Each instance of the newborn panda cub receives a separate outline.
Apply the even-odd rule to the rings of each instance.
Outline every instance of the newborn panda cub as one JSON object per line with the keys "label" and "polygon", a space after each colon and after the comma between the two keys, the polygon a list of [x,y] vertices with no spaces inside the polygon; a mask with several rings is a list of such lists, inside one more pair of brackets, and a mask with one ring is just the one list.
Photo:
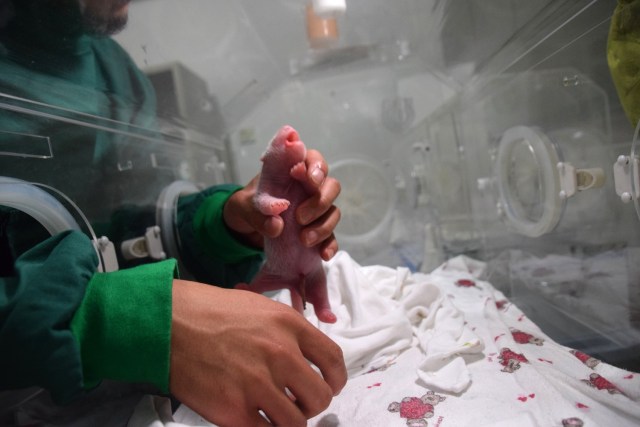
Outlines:
{"label": "newborn panda cub", "polygon": [[286,288],[290,290],[293,307],[301,312],[307,301],[311,303],[319,320],[326,323],[333,323],[337,320],[329,305],[325,276],[318,247],[305,247],[300,240],[301,225],[296,221],[295,212],[300,203],[313,194],[311,189],[304,184],[307,180],[307,169],[305,164],[306,148],[295,129],[285,124],[275,135],[261,159],[263,165],[254,202],[256,206],[264,215],[281,216],[284,222],[284,229],[277,238],[265,238],[265,249],[266,261],[254,279],[250,284],[238,284],[237,288],[261,293],[267,291]]}

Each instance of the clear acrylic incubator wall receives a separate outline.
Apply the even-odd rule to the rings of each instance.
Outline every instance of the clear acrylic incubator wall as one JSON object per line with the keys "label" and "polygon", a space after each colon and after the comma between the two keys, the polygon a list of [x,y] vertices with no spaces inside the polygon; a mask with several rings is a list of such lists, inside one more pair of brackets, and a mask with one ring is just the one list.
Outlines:
{"label": "clear acrylic incubator wall", "polygon": [[[128,27],[115,37],[147,77],[158,107],[54,79],[38,82],[24,78],[18,57],[9,84],[0,90],[0,112],[8,126],[0,131],[0,203],[27,211],[51,233],[77,227],[93,237],[104,258],[103,270],[136,259],[179,257],[179,245],[172,230],[178,197],[226,181],[245,185],[260,169],[259,157],[276,130],[285,123],[295,127],[307,145],[322,152],[343,188],[337,203],[343,215],[336,232],[340,245],[362,264],[384,264],[428,272],[452,256],[464,254],[487,263],[486,279],[509,297],[553,339],[616,365],[640,369],[640,141],[620,102],[607,61],[607,45],[615,0],[532,1],[346,0],[346,9],[313,14],[311,2],[293,0],[255,1],[132,1]],[[123,213],[137,221],[118,222]]]}
{"label": "clear acrylic incubator wall", "polygon": [[[232,181],[232,171],[224,141],[224,123],[218,106],[205,81],[179,61],[169,61],[143,69],[148,81],[134,79],[129,97],[61,77],[65,64],[48,64],[53,71],[50,78],[32,79],[21,64],[30,59],[27,55],[4,67],[0,109],[3,127],[0,131],[0,203],[28,212],[52,234],[71,228],[83,230],[92,237],[101,256],[101,270],[115,270],[122,262],[177,257],[178,244],[173,231],[174,216],[178,197],[212,185]],[[152,93],[153,97],[143,97],[143,93]],[[122,75],[131,71],[123,68]]]}
{"label": "clear acrylic incubator wall", "polygon": [[426,164],[413,169],[428,193],[424,204],[437,231],[437,245],[444,254],[469,254],[487,262],[487,279],[511,297],[544,331],[561,343],[600,356],[612,363],[638,365],[637,349],[640,342],[640,290],[638,208],[638,160],[634,128],[623,112],[607,63],[607,41],[615,2],[552,2],[546,5],[491,57],[487,59],[460,92],[414,128],[411,138],[413,152],[425,156]]}

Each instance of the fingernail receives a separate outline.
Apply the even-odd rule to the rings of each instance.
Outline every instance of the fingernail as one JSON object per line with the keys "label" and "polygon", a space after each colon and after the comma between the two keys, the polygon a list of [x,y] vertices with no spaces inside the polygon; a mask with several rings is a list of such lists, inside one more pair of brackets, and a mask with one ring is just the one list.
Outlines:
{"label": "fingernail", "polygon": [[280,229],[279,228],[279,224],[280,222],[278,217],[272,216],[266,219],[263,225],[264,229],[264,234],[268,237],[272,237],[270,238],[276,237],[279,233]]}
{"label": "fingernail", "polygon": [[331,249],[327,249],[326,252],[327,260],[330,260],[335,254],[335,252]]}
{"label": "fingernail", "polygon": [[306,236],[305,240],[307,245],[310,246],[311,246],[317,242],[318,236],[317,232],[313,231],[311,231],[307,233],[306,232]]}
{"label": "fingernail", "polygon": [[300,213],[299,214],[300,223],[301,225],[305,225],[309,224],[312,220],[311,215],[311,213],[301,209]]}
{"label": "fingernail", "polygon": [[314,183],[318,185],[322,183],[325,178],[325,174],[324,173],[320,167],[320,165],[316,165],[314,169],[311,174],[311,178]]}

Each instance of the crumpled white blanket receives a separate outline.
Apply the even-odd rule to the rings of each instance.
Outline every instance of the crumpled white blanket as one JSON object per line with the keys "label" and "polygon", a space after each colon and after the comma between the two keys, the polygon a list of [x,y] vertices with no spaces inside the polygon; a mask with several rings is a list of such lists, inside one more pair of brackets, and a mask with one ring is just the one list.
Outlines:
{"label": "crumpled white blanket", "polygon": [[[425,385],[456,393],[463,391],[471,382],[463,355],[482,352],[483,344],[476,334],[465,324],[464,317],[442,290],[425,275],[412,275],[407,268],[390,268],[382,266],[360,266],[345,252],[340,252],[325,266],[331,305],[338,318],[336,324],[325,324],[318,321],[309,306],[305,313],[306,318],[339,344],[343,351],[350,378],[386,366],[402,353],[411,348],[419,348],[423,356],[415,368],[416,379],[420,378]],[[285,303],[290,303],[288,294],[283,293],[276,298]]]}
{"label": "crumpled white blanket", "polygon": [[[377,266],[361,267],[343,251],[326,264],[330,301],[339,321],[333,325],[319,324],[310,307],[304,315],[343,348],[350,379],[340,395],[334,399],[328,409],[310,421],[308,425],[317,427],[394,426],[569,426],[640,426],[640,374],[628,372],[600,362],[555,343],[489,283],[479,280],[485,264],[463,256],[449,260],[430,274],[412,274],[406,269]],[[171,416],[160,398],[149,397],[141,402],[130,422],[131,427],[213,426],[183,405]],[[287,302],[287,294],[279,294],[276,299]]]}

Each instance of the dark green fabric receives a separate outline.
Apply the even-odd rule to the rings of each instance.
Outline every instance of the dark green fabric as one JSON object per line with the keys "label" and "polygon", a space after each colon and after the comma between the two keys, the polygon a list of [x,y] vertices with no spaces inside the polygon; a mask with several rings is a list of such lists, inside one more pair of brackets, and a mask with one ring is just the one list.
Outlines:
{"label": "dark green fabric", "polygon": [[69,328],[72,317],[83,299],[86,286],[94,272],[98,262],[96,253],[89,239],[82,232],[68,231],[52,237],[19,256],[14,265],[16,276],[0,278],[0,366],[2,370],[0,377],[0,389],[14,389],[36,385],[47,388],[57,402],[65,402],[82,393],[82,375],[79,348]]}
{"label": "dark green fabric", "polygon": [[[3,206],[0,201],[0,247],[0,276],[15,276],[14,264],[18,257],[39,243],[50,237],[50,233],[37,221],[34,218],[14,209]],[[0,186],[0,200],[2,192]]]}
{"label": "dark green fabric", "polygon": [[256,255],[261,253],[255,249],[242,244],[236,241],[224,223],[223,216],[223,211],[224,205],[231,195],[242,187],[229,185],[217,188],[204,198],[201,205],[197,210],[193,222],[193,229],[196,236],[206,252],[212,257],[223,260],[224,262],[231,263],[237,262],[248,256]]}
{"label": "dark green fabric", "polygon": [[[4,150],[41,154],[47,151],[47,142],[51,144],[52,158],[0,156],[0,174],[52,186],[73,200],[94,225],[109,224],[113,215],[123,206],[133,205],[153,211],[160,190],[178,178],[171,170],[154,168],[151,156],[162,143],[157,132],[156,99],[152,85],[121,47],[110,38],[99,38],[78,34],[72,19],[66,22],[60,16],[58,2],[23,0],[17,3],[16,16],[0,32],[0,100],[8,106],[0,109],[0,145]],[[121,236],[109,235],[112,240],[119,241]]]}
{"label": "dark green fabric", "polygon": [[[118,247],[123,240],[143,235],[147,227],[155,224],[155,203],[162,190],[178,178],[171,169],[154,167],[150,154],[161,154],[167,148],[157,133],[156,100],[152,85],[121,47],[110,38],[97,38],[81,34],[77,25],[73,25],[74,13],[72,9],[64,16],[59,15],[59,3],[34,0],[17,1],[16,17],[4,28],[0,28],[0,101],[48,115],[29,114],[0,107],[0,146],[25,147],[42,143],[27,135],[47,136],[55,154],[52,159],[0,156],[0,174],[30,181],[42,182],[63,192],[76,203],[92,224],[98,235],[107,235]],[[224,259],[203,257],[190,227],[180,227],[182,248],[187,251],[185,264],[199,271],[195,275],[208,283],[226,282]],[[199,206],[190,207],[183,201],[178,209],[188,211],[183,216],[190,221]],[[228,236],[221,216],[216,216],[214,229]],[[131,261],[119,258],[121,268],[138,265],[141,261]],[[248,252],[248,265],[261,261]],[[38,103],[18,102],[18,98]],[[205,269],[198,266],[202,261],[206,262]],[[223,237],[221,243],[233,241]]]}
{"label": "dark green fabric", "polygon": [[[155,203],[160,192],[179,177],[173,173],[179,168],[157,168],[151,158],[169,147],[157,132],[156,101],[152,84],[114,40],[83,35],[77,24],[77,10],[69,9],[60,14],[61,1],[21,0],[15,2],[15,15],[6,25],[0,24],[0,149],[12,148],[21,153],[34,149],[39,155],[50,142],[53,156],[49,158],[0,156],[0,175],[44,183],[57,189],[73,200],[90,221],[98,235],[107,235],[118,248],[122,240],[143,235],[146,227],[155,225]],[[59,237],[50,238],[33,224],[33,220],[14,210],[0,209],[0,270],[2,274],[0,312],[11,317],[1,319],[0,352],[0,390],[22,385],[43,385],[62,399],[75,395],[83,383],[81,372],[85,371],[88,385],[108,375],[120,378],[142,378],[162,386],[160,378],[168,378],[166,342],[159,340],[158,335],[168,336],[166,305],[160,304],[157,325],[146,323],[137,330],[123,329],[123,336],[99,328],[120,322],[121,310],[109,302],[112,295],[97,290],[123,289],[135,285],[159,295],[148,295],[141,308],[158,299],[166,302],[166,273],[156,282],[146,269],[137,267],[117,275],[97,276],[76,328],[87,362],[82,369],[79,348],[66,345],[72,337],[68,322],[79,305],[91,273],[74,271],[73,265],[86,265],[86,257],[96,256],[79,245],[63,245]],[[219,190],[213,188],[199,196],[181,200],[178,208],[181,220],[179,233],[186,266],[203,282],[231,286],[252,277],[262,260],[258,252],[246,251],[246,258],[227,265],[223,259],[213,258],[196,236],[204,228],[208,236],[204,241],[231,247],[242,258],[216,210],[221,208],[222,199],[205,203],[206,215],[201,215],[198,229],[193,229],[193,219],[207,196]],[[135,339],[148,339],[154,343],[148,350],[158,357],[158,363],[142,367],[140,359],[119,360],[123,365],[119,371],[109,364],[107,374],[96,366],[97,355],[90,350],[93,334],[106,339],[100,343],[130,348]],[[67,266],[68,289],[52,292],[59,284],[54,276],[19,273],[17,261],[40,241],[48,251],[47,266]],[[28,341],[28,357],[3,352],[17,340]],[[87,315],[101,304],[101,298],[105,298],[105,308],[96,318]],[[119,259],[121,269],[140,263]],[[60,317],[64,313],[64,320],[52,325],[49,319]],[[32,340],[30,330],[39,331],[39,340]],[[31,303],[38,307],[38,312],[31,312]],[[23,289],[29,290],[23,295],[14,293]],[[62,343],[54,351],[51,343]],[[161,346],[166,353],[159,354]]]}
{"label": "dark green fabric", "polygon": [[619,0],[612,18],[607,49],[607,57],[610,70],[620,100],[627,116],[634,128],[640,119],[640,0]]}
{"label": "dark green fabric", "polygon": [[72,320],[71,330],[80,344],[85,387],[94,387],[102,380],[107,379],[140,383],[145,382],[154,384],[165,392],[169,392],[169,368],[170,356],[172,283],[176,266],[175,260],[166,260],[116,272],[95,274],[89,282],[84,300]]}
{"label": "dark green fabric", "polygon": [[195,194],[184,196],[179,199],[177,224],[181,242],[181,253],[183,262],[191,274],[199,281],[229,288],[240,282],[249,282],[257,272],[263,260],[263,251],[246,246],[237,241],[225,225],[222,214],[224,205],[230,196],[241,187],[229,184],[210,188]]}

